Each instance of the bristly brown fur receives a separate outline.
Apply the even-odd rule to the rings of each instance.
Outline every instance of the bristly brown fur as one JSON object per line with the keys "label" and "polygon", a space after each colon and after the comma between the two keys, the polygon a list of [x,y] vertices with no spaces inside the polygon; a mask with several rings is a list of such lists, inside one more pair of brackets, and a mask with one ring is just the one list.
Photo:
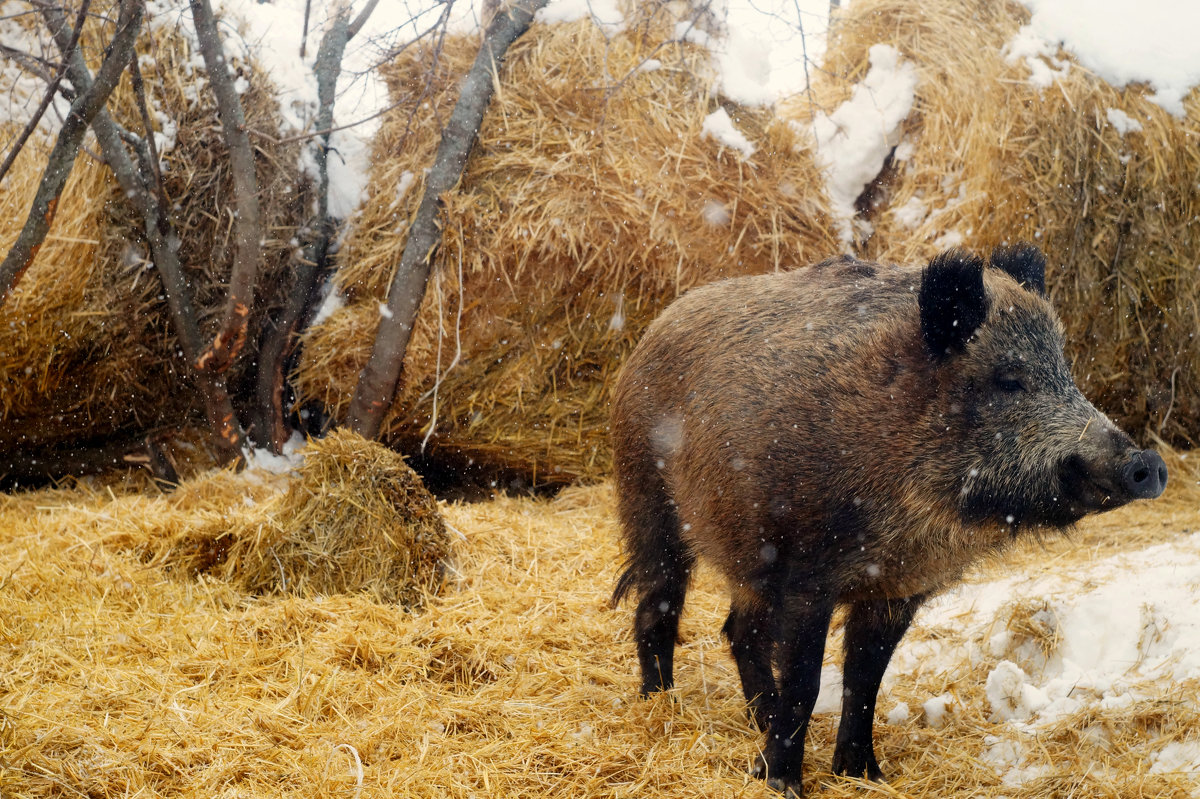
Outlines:
{"label": "bristly brown fur", "polygon": [[1010,544],[1017,530],[1065,528],[1083,516],[1162,492],[1166,470],[1157,454],[1141,451],[1080,394],[1063,357],[1063,328],[1041,292],[1044,261],[1035,249],[996,252],[988,269],[982,259],[956,249],[937,256],[926,267],[888,267],[841,257],[795,272],[722,281],[692,291],[669,307],[650,328],[627,363],[614,392],[612,430],[618,512],[628,561],[613,598],[636,592],[635,633],[645,693],[671,687],[675,634],[696,559],[714,564],[731,586],[731,612],[725,626],[753,716],[768,729],[765,771],[780,786],[798,790],[803,738],[819,678],[820,657],[834,604],[848,603],[846,697],[834,761],[835,772],[880,777],[871,746],[871,714],[883,669],[921,602],[958,579],[971,563]]}

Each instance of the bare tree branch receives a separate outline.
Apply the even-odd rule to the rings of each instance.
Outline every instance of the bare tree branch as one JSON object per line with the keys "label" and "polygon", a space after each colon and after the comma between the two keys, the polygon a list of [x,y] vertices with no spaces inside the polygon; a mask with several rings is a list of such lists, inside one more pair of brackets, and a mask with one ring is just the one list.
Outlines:
{"label": "bare tree branch", "polygon": [[60,195],[76,158],[85,132],[115,87],[132,54],[145,8],[143,0],[121,0],[119,16],[114,36],[94,82],[87,90],[82,90],[73,103],[53,148],[27,220],[15,243],[0,266],[0,305],[35,257],[53,220]]}
{"label": "bare tree branch", "polygon": [[242,106],[227,66],[226,59],[209,0],[189,0],[200,48],[220,115],[234,180],[237,203],[235,232],[236,248],[225,308],[220,326],[210,346],[198,357],[197,367],[204,371],[225,372],[237,357],[245,343],[249,314],[254,302],[254,294],[261,256],[262,235],[255,164]]}
{"label": "bare tree branch", "polygon": [[[20,134],[15,141],[6,159],[0,166],[0,182],[12,166],[24,145],[37,127],[44,113],[51,103],[58,90],[67,69],[67,61],[64,57],[64,60],[51,80],[39,106]],[[83,0],[76,18],[76,22],[73,30],[69,51],[73,51],[78,43],[90,4],[90,0]]]}
{"label": "bare tree branch", "polygon": [[[150,190],[153,173],[148,146],[138,137],[118,125],[105,110],[101,109],[91,123],[105,161],[113,172],[124,194],[142,217],[144,233],[151,250],[151,256],[162,281],[171,316],[189,371],[197,381],[197,388],[203,398],[210,426],[219,443],[234,457],[238,454],[243,443],[242,435],[223,376],[196,370],[195,365],[204,343],[195,310],[191,285],[182,268],[177,253],[179,239],[166,212],[167,206],[158,193]],[[70,34],[61,8],[47,5],[43,9],[43,16],[60,49],[66,50]],[[67,55],[69,80],[81,92],[86,92],[92,84],[92,77],[78,49]],[[122,141],[131,141],[138,160],[136,167]]]}
{"label": "bare tree branch", "polygon": [[50,68],[56,66],[47,60],[4,44],[0,42],[0,56],[13,61],[23,70],[48,82],[53,79],[53,72]]}
{"label": "bare tree branch", "polygon": [[442,194],[453,189],[460,179],[495,87],[494,76],[510,45],[527,30],[536,11],[545,5],[546,0],[515,0],[507,10],[497,14],[487,29],[478,54],[463,83],[458,101],[445,128],[434,163],[427,177],[425,193],[411,225],[402,258],[389,290],[387,310],[382,316],[370,358],[360,377],[348,414],[348,424],[352,429],[368,438],[377,438],[384,417],[394,397],[411,331],[427,285],[433,256],[440,243],[441,235],[437,218]]}

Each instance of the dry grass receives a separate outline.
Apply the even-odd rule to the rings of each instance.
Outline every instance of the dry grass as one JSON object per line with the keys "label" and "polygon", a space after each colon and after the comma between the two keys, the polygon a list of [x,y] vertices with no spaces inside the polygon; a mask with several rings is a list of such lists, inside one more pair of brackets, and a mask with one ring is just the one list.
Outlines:
{"label": "dry grass", "polygon": [[[1200,263],[1200,191],[1194,177],[1200,173],[1200,109],[1194,92],[1186,102],[1187,118],[1177,119],[1147,99],[1153,91],[1142,85],[1116,90],[1060,52],[1070,71],[1044,90],[1031,85],[1025,60],[1007,63],[1002,48],[1029,16],[1020,3],[977,0],[934,0],[917,4],[898,0],[866,0],[851,6],[834,30],[828,51],[828,78],[817,92],[824,106],[837,102],[866,73],[869,46],[889,42],[917,66],[920,81],[904,139],[912,155],[894,164],[877,192],[871,218],[876,233],[863,247],[870,256],[898,262],[916,262],[957,241],[980,250],[1020,238],[1035,241],[1049,254],[1048,290],[1068,327],[1069,353],[1082,391],[1129,430],[1152,432],[1176,443],[1196,442],[1200,429],[1200,287],[1195,264]],[[1143,130],[1122,136],[1107,120],[1108,109],[1119,109],[1141,124]],[[794,111],[802,115],[808,106],[799,102]]]}
{"label": "dry grass", "polygon": [[[631,12],[629,29],[608,39],[590,21],[533,27],[513,48],[459,190],[446,198],[441,248],[408,353],[404,381],[385,430],[390,442],[412,452],[433,425],[433,455],[511,468],[534,482],[560,483],[602,477],[607,471],[607,396],[617,369],[643,329],[665,303],[690,286],[727,276],[770,271],[823,258],[836,246],[816,171],[802,142],[769,112],[725,106],[758,149],[748,161],[700,133],[704,118],[719,107],[705,50],[668,41],[674,20],[666,6],[652,4]],[[422,170],[430,164],[462,75],[478,47],[475,38],[448,41],[429,82],[429,51],[409,53],[387,69],[393,99],[402,103],[385,121],[377,141],[371,193],[340,256],[339,284],[350,304],[307,335],[299,379],[302,394],[343,411],[371,347],[383,295],[404,245],[406,225],[423,190]],[[638,69],[649,58],[661,63],[655,70]]]}
{"label": "dry grass", "polygon": [[[612,610],[607,602],[619,561],[608,486],[568,489],[552,500],[502,498],[481,504],[440,506],[449,527],[460,534],[449,585],[419,613],[377,601],[369,592],[316,595],[251,594],[213,573],[192,577],[145,560],[134,540],[174,541],[185,530],[257,516],[289,488],[221,472],[189,482],[173,495],[152,497],[83,487],[0,498],[0,784],[6,796],[234,796],[579,797],[775,796],[746,773],[760,743],[744,716],[735,667],[719,634],[727,596],[711,571],[701,571],[682,624],[677,690],[639,702],[628,606]],[[992,662],[971,662],[961,629],[917,624],[904,646],[962,641],[962,659],[941,659],[896,678],[879,711],[905,700],[917,712],[904,724],[876,726],[877,749],[892,782],[884,786],[834,779],[828,773],[837,715],[819,714],[810,733],[806,788],[821,797],[1002,795],[1019,799],[1059,797],[1185,797],[1195,788],[1188,775],[1148,774],[1145,758],[1169,741],[1193,740],[1199,717],[1191,699],[1200,685],[1185,682],[1122,709],[1091,709],[1023,738],[1028,765],[1046,769],[1042,777],[1012,788],[984,758],[990,746],[1019,734],[991,721],[983,688]],[[1198,488],[1173,460],[1173,481],[1164,501],[1119,511],[1083,526],[1072,539],[1033,544],[968,578],[981,581],[1013,570],[1070,572],[1099,554],[1181,539],[1181,525],[1194,530]],[[918,710],[925,699],[950,691],[959,705],[944,728],[929,728]]]}

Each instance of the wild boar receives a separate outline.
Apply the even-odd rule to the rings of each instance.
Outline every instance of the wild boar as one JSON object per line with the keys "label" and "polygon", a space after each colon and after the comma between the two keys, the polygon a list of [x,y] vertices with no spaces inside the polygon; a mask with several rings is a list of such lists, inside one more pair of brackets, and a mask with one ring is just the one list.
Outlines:
{"label": "wild boar", "polygon": [[801,270],[720,281],[685,293],[650,326],[615,385],[611,423],[617,502],[627,563],[614,591],[614,603],[631,591],[638,597],[634,628],[644,694],[673,686],[673,648],[689,579],[698,556],[713,564],[730,584],[731,608],[723,630],[730,643],[753,720],[768,733],[760,770],[774,788],[800,795],[804,737],[818,690],[824,646],[835,605],[847,604],[843,707],[833,759],[834,773],[882,779],[871,737],[876,698],[885,667],[921,603],[959,578],[967,566],[1028,530],[1065,530],[1084,516],[1162,494],[1168,473],[1159,454],[1140,448],[1080,394],[1063,355],[1064,330],[1045,294],[1045,257],[1031,244],[994,250],[988,262],[958,249],[943,252],[924,267],[893,267],[841,257]]}

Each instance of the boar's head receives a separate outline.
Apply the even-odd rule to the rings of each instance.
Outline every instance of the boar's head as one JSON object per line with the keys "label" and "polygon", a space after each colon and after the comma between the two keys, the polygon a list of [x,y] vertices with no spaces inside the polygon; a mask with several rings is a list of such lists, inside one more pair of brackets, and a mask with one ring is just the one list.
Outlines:
{"label": "boar's head", "polygon": [[934,369],[935,383],[946,415],[945,465],[960,487],[959,509],[967,522],[1002,522],[1015,530],[1027,526],[1066,527],[1088,514],[1111,510],[1135,499],[1157,497],[1165,487],[1168,470],[1157,452],[1141,449],[1083,396],[1071,375],[1064,353],[1064,329],[1045,295],[1045,259],[1035,247],[1026,244],[996,249],[986,266],[980,258],[953,249],[935,258],[924,271],[918,298],[921,333]]}

